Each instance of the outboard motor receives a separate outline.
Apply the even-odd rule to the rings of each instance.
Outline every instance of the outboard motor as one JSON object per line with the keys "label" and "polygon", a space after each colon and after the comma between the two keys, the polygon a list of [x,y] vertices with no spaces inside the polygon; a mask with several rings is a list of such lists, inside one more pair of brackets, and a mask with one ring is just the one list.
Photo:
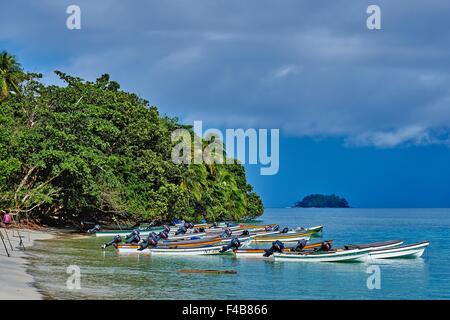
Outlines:
{"label": "outboard motor", "polygon": [[283,234],[288,233],[289,229],[290,228],[286,227],[280,232]]}
{"label": "outboard motor", "polygon": [[170,231],[170,227],[166,226],[168,225],[163,225],[164,231],[164,232],[169,233]]}
{"label": "outboard motor", "polygon": [[302,251],[305,247],[307,243],[308,242],[304,239],[302,239],[298,241],[297,245],[294,249],[294,251]]}
{"label": "outboard motor", "polygon": [[182,227],[180,227],[175,233],[175,235],[185,234],[187,230],[188,229],[184,226]]}
{"label": "outboard motor", "polygon": [[265,250],[265,252],[263,255],[264,257],[268,257],[272,255],[274,252],[278,252],[281,253],[285,247],[283,243],[281,241],[277,240],[272,243],[272,247],[269,249]]}
{"label": "outboard motor", "polygon": [[265,227],[265,230],[268,231],[278,231],[279,229],[279,225],[274,225],[276,226],[269,226]]}
{"label": "outboard motor", "polygon": [[241,235],[243,236],[247,236],[251,234],[250,233],[248,230],[244,230]]}
{"label": "outboard motor", "polygon": [[191,227],[191,223],[187,222],[186,223],[185,221],[184,226],[186,229],[190,229]]}
{"label": "outboard motor", "polygon": [[111,241],[104,244],[103,244],[101,248],[104,249],[105,249],[113,244],[116,248],[117,246],[121,241],[122,243],[122,239],[120,235],[116,235]]}
{"label": "outboard motor", "polygon": [[127,240],[135,236],[136,235],[140,235],[140,231],[138,229],[134,229],[130,234],[125,237],[126,241]]}
{"label": "outboard motor", "polygon": [[150,246],[155,247],[158,243],[158,239],[152,234],[150,234],[148,238],[143,242],[139,245],[139,247],[138,251],[141,251],[149,247]]}
{"label": "outboard motor", "polygon": [[93,233],[97,232],[101,230],[101,226],[97,224],[98,225],[96,225],[91,229],[87,230],[88,233]]}
{"label": "outboard motor", "polygon": [[239,248],[241,244],[238,238],[233,238],[228,245],[222,247],[222,249],[218,252],[223,253],[231,249],[237,249]]}
{"label": "outboard motor", "polygon": [[327,241],[323,242],[322,243],[320,249],[320,251],[330,251],[331,249],[331,243],[330,243]]}
{"label": "outboard motor", "polygon": [[227,228],[225,228],[223,234],[222,232],[221,238],[227,238],[231,236],[232,234],[232,233],[231,229]]}
{"label": "outboard motor", "polygon": [[168,235],[167,232],[163,231],[164,232],[160,232],[158,236],[161,240],[162,239],[167,240],[168,239]]}
{"label": "outboard motor", "polygon": [[135,229],[137,230],[133,230],[133,232],[128,236],[127,237],[126,243],[130,244],[133,243],[139,243],[141,239],[139,230]]}

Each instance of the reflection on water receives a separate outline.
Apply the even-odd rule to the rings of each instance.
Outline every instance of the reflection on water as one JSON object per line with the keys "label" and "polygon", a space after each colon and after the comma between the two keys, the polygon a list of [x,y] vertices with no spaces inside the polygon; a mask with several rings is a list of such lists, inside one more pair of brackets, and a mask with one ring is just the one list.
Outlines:
{"label": "reflection on water", "polygon": [[[325,225],[324,239],[334,239],[336,247],[348,243],[357,243],[400,238],[410,242],[428,239],[431,243],[424,257],[419,259],[377,260],[370,263],[380,265],[382,290],[368,290],[367,285],[367,263],[301,263],[251,259],[237,259],[232,256],[181,256],[119,255],[113,249],[102,251],[99,246],[106,240],[97,238],[75,239],[60,239],[38,243],[32,251],[32,266],[29,271],[36,277],[36,286],[50,298],[91,299],[107,298],[114,299],[415,299],[450,298],[450,269],[449,258],[450,248],[438,248],[438,243],[448,243],[450,222],[449,210],[427,210],[426,216],[422,211],[353,209],[337,210],[270,209],[263,218],[264,223],[278,222],[282,226],[299,226]],[[66,289],[67,274],[65,269],[70,265],[78,265],[81,269],[81,290]],[[179,273],[183,269],[210,269],[235,270],[238,274],[197,274]]]}

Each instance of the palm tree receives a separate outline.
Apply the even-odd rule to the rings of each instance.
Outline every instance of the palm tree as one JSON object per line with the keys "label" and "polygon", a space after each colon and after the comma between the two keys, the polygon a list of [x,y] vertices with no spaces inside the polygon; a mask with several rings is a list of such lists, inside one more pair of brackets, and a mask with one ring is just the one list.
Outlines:
{"label": "palm tree", "polygon": [[187,169],[182,173],[181,178],[180,187],[186,190],[192,194],[197,201],[201,201],[203,191],[206,186],[207,182],[208,173],[204,165],[198,164],[192,164],[187,167]]}
{"label": "palm tree", "polygon": [[5,51],[0,53],[0,101],[3,100],[9,96],[11,92],[19,93],[20,89],[19,85],[24,79],[24,73],[20,65],[17,61],[16,58]]}

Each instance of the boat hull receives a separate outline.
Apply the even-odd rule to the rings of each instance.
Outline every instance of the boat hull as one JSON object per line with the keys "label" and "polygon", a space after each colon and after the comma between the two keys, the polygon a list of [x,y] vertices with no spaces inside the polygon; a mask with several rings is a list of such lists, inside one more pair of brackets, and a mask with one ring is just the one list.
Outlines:
{"label": "boat hull", "polygon": [[351,250],[345,250],[333,252],[304,254],[300,253],[279,253],[274,255],[275,262],[276,261],[301,262],[358,262],[365,261],[369,251],[368,249],[355,249]]}
{"label": "boat hull", "polygon": [[425,250],[429,246],[429,242],[422,242],[419,243],[403,246],[392,248],[377,250],[372,251],[369,253],[368,260],[375,259],[383,259],[406,258],[417,258],[422,256]]}

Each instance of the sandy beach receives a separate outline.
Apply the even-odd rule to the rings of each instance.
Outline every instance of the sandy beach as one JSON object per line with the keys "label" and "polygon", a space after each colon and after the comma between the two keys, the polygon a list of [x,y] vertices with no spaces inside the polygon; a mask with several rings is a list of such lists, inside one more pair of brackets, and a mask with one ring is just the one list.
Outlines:
{"label": "sandy beach", "polygon": [[[26,258],[27,252],[19,248],[20,241],[17,230],[1,228],[0,229],[5,238],[5,242],[8,250],[11,256],[9,258],[2,243],[0,241],[0,300],[36,300],[44,298],[33,285],[33,277],[26,272],[27,266],[27,262]],[[19,230],[23,243],[26,248],[33,246],[35,240],[45,240],[53,238],[55,234],[49,231],[48,232],[27,230]],[[6,235],[7,233],[13,249],[12,251]]]}

